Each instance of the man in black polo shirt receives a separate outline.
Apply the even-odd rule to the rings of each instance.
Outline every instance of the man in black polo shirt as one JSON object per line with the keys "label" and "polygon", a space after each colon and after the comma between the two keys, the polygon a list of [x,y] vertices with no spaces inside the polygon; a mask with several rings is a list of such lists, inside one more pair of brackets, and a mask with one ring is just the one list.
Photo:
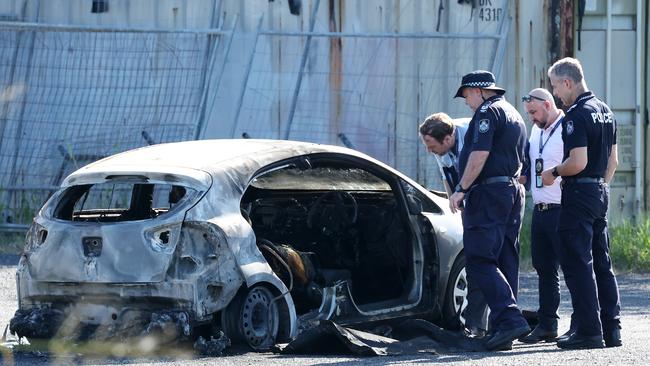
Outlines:
{"label": "man in black polo shirt", "polygon": [[455,97],[463,97],[474,114],[467,131],[459,161],[461,179],[450,199],[452,211],[460,210],[464,201],[463,218],[464,233],[463,237],[468,275],[475,280],[490,308],[490,324],[493,334],[486,341],[485,346],[492,350],[509,349],[513,340],[530,333],[530,328],[517,306],[519,233],[523,211],[523,188],[518,182],[525,156],[527,133],[521,115],[503,97],[505,90],[496,86],[492,72],[478,70],[464,76]]}
{"label": "man in black polo shirt", "polygon": [[607,216],[610,182],[617,166],[616,121],[609,107],[588,90],[580,62],[572,58],[565,58],[558,61],[549,68],[548,73],[554,93],[568,108],[563,123],[564,158],[563,163],[543,172],[543,184],[552,184],[557,176],[562,176],[562,205],[558,230],[563,250],[560,261],[571,296],[576,324],[576,332],[566,339],[558,341],[559,348],[603,348],[603,339],[607,347],[621,346],[620,329],[620,304],[618,288],[609,253],[609,238],[607,228]]}

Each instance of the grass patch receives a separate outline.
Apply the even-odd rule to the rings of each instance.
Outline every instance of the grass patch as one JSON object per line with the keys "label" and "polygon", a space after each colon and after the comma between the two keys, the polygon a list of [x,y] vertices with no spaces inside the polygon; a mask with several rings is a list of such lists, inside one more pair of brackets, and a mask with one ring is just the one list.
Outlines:
{"label": "grass patch", "polygon": [[520,245],[520,271],[533,271],[534,269],[532,265],[531,252],[531,227],[533,202],[531,197],[527,194],[524,215],[522,222],[522,226],[519,237]]}
{"label": "grass patch", "polygon": [[[610,240],[610,254],[614,267],[617,271],[632,272],[650,272],[650,216],[640,220],[638,224],[631,221],[626,221],[613,225],[609,224]],[[520,269],[523,271],[530,271],[534,270],[532,266],[531,253],[531,234],[530,230],[531,226],[533,202],[529,195],[527,199],[525,212],[520,233]]]}
{"label": "grass patch", "polygon": [[640,219],[638,223],[627,221],[609,228],[610,234],[610,254],[614,267],[618,270],[640,272],[650,272],[650,218],[646,218]]}

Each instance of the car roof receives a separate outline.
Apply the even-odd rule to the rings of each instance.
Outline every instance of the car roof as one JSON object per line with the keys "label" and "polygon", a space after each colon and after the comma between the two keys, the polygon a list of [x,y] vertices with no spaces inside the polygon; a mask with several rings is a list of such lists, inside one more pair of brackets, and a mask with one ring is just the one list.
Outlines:
{"label": "car roof", "polygon": [[[224,139],[220,140],[204,140],[159,144],[140,148],[113,155],[87,165],[70,174],[61,184],[62,188],[82,184],[91,184],[107,181],[111,175],[146,175],[150,182],[162,181],[168,183],[175,180],[174,184],[189,185],[197,189],[206,190],[213,184],[213,178],[227,176],[232,180],[237,180],[245,186],[250,178],[261,168],[279,161],[303,155],[321,153],[333,153],[357,157],[382,167],[411,184],[418,184],[402,173],[386,164],[358,151],[339,146],[284,140],[242,139]],[[430,197],[447,211],[445,200],[422,189]]]}
{"label": "car roof", "polygon": [[245,175],[252,174],[261,167],[277,161],[301,155],[323,152],[340,153],[357,156],[380,163],[368,156],[357,151],[337,146],[285,140],[239,139],[223,139],[219,140],[202,140],[160,144],[135,149],[113,155],[87,165],[74,172],[63,181],[63,186],[101,180],[110,174],[138,175],[138,173],[171,174],[183,177],[190,177],[199,182],[204,181],[209,186],[208,178],[205,173],[211,174],[228,169],[234,169]]}

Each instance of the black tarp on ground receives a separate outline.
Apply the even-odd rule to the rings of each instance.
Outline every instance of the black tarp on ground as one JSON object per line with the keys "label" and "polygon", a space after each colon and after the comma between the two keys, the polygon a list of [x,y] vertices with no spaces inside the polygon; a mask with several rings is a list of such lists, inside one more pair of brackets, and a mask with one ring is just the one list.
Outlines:
{"label": "black tarp on ground", "polygon": [[[398,355],[424,353],[487,352],[484,339],[467,337],[462,331],[449,331],[427,321],[419,319],[408,319],[392,327],[385,328],[379,331],[384,336],[340,326],[332,321],[321,321],[319,325],[301,332],[296,339],[286,345],[277,347],[278,351],[284,354],[349,354],[362,356]],[[537,311],[522,310],[522,314],[532,329],[538,324]]]}
{"label": "black tarp on ground", "polygon": [[298,337],[284,347],[280,347],[280,352],[287,354],[352,354],[362,356],[391,355],[401,354],[398,345],[399,341],[394,339],[340,326],[333,322],[327,320],[319,322],[320,324],[299,334]]}
{"label": "black tarp on ground", "polygon": [[323,321],[317,326],[303,332],[294,340],[285,346],[280,348],[280,352],[284,354],[350,354],[360,356],[400,355],[423,353],[445,353],[463,351],[486,351],[482,340],[475,338],[468,338],[461,332],[453,332],[445,330],[427,321],[415,319],[405,321],[394,327],[390,331],[392,338],[378,335],[341,326],[331,321]]}

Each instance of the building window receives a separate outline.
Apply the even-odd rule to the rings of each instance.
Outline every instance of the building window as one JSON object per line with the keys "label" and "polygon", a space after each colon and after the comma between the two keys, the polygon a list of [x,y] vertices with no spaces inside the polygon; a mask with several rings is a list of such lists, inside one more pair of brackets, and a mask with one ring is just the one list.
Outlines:
{"label": "building window", "polygon": [[108,12],[109,8],[108,0],[93,0],[92,3],[91,13],[103,13]]}

